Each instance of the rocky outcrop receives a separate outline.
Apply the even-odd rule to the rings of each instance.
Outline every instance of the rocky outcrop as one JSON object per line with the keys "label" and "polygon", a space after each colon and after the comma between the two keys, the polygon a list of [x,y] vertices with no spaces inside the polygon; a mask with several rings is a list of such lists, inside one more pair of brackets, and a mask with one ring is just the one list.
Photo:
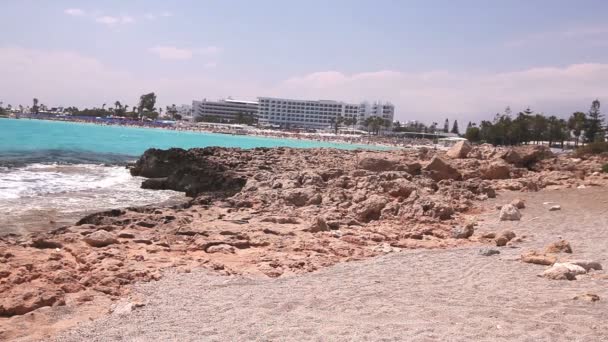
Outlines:
{"label": "rocky outcrop", "polygon": [[187,196],[194,197],[206,193],[225,193],[229,195],[236,193],[245,185],[246,179],[231,170],[229,163],[215,161],[213,157],[218,155],[220,150],[212,147],[208,148],[186,150],[174,148],[168,150],[150,149],[146,151],[130,169],[131,175],[150,178],[142,183],[142,187],[156,190],[167,189],[185,192]]}
{"label": "rocky outcrop", "polygon": [[507,162],[519,166],[528,167],[528,168],[532,166],[536,163],[544,159],[553,157],[554,155],[548,147],[540,145],[527,145],[525,146],[519,146],[509,150],[507,150],[503,156],[503,159]]}

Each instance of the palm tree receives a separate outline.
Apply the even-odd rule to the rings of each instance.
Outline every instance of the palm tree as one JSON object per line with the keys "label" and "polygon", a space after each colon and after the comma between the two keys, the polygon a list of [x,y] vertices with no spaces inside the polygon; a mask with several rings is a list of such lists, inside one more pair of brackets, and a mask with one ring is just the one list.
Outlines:
{"label": "palm tree", "polygon": [[40,113],[39,112],[39,109],[38,105],[39,101],[37,98],[33,98],[33,102],[32,111],[36,114]]}

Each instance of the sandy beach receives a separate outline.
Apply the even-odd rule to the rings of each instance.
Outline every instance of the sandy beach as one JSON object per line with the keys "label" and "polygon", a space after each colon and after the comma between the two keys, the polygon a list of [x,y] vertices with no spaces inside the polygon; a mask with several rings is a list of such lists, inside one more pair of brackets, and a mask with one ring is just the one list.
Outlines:
{"label": "sandy beach", "polygon": [[[154,339],[187,341],[264,340],[297,341],[551,341],[604,341],[608,340],[608,276],[603,272],[590,274],[573,281],[556,281],[537,277],[547,267],[519,262],[520,252],[533,248],[541,248],[561,238],[571,242],[575,259],[588,258],[608,265],[608,253],[605,247],[608,242],[608,192],[603,188],[587,189],[546,190],[536,193],[503,193],[488,203],[479,228],[480,232],[511,229],[524,240],[515,246],[499,248],[500,255],[482,256],[477,252],[482,246],[443,250],[408,250],[363,261],[341,264],[312,273],[299,276],[277,279],[222,277],[198,269],[189,274],[170,273],[160,282],[137,285],[132,297],[146,303],[143,307],[127,314],[111,316],[90,324],[85,324],[58,337],[56,341],[105,341],[109,340],[146,341]],[[522,221],[514,222],[499,222],[493,205],[506,203],[517,197],[526,200]],[[598,295],[602,300],[592,303],[572,298],[589,293]],[[552,213],[543,202],[558,202],[564,209]]]}

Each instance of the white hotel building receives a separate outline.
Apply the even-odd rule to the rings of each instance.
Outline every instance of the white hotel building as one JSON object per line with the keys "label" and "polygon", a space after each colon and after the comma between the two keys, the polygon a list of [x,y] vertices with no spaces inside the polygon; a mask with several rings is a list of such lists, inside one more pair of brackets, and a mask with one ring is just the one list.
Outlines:
{"label": "white hotel building", "polygon": [[332,120],[338,117],[349,118],[356,118],[359,126],[368,118],[374,116],[380,117],[392,123],[394,116],[394,104],[378,102],[372,103],[350,104],[342,102],[326,100],[310,101],[312,100],[298,100],[277,98],[261,97],[259,99],[258,118],[259,123],[263,125],[272,125],[279,126],[283,128],[307,128],[320,129],[332,127]]}

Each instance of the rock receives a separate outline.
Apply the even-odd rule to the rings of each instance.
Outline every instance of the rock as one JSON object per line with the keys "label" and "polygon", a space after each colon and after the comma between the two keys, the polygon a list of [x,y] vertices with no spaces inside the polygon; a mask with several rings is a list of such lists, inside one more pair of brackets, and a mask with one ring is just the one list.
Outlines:
{"label": "rock", "polygon": [[424,167],[424,171],[427,173],[430,178],[436,181],[447,179],[460,180],[462,177],[460,173],[454,168],[437,156],[434,156],[431,160],[429,164]]}
{"label": "rock", "polygon": [[233,194],[241,190],[246,183],[245,179],[239,176],[229,167],[222,163],[214,161],[212,157],[223,149],[215,147],[208,147],[204,148],[195,148],[188,150],[173,148],[167,150],[149,149],[145,152],[130,169],[131,175],[144,177],[152,179],[142,183],[142,187],[149,187],[153,189],[167,189],[185,192],[187,196],[194,197],[205,192],[217,192],[221,191],[229,194]]}
{"label": "rock", "polygon": [[557,211],[561,210],[561,206],[559,205],[554,205],[550,207],[549,210],[550,211]]}
{"label": "rock", "polygon": [[511,204],[507,204],[502,207],[500,212],[500,216],[499,217],[501,221],[517,221],[521,219],[521,214],[517,208]]}
{"label": "rock", "polygon": [[92,233],[85,237],[84,240],[86,243],[94,247],[104,247],[113,244],[118,243],[118,241],[114,235],[104,230],[99,230]]}
{"label": "rock", "polygon": [[510,178],[511,169],[510,167],[506,162],[494,161],[488,165],[481,168],[481,178],[490,180],[499,179],[506,179]]}
{"label": "rock", "polygon": [[496,246],[500,247],[504,246],[516,236],[515,233],[509,230],[506,230],[502,232],[494,239]]}
{"label": "rock", "polygon": [[525,207],[525,202],[521,199],[514,199],[511,203],[511,205],[515,206],[518,209],[524,209]]}
{"label": "rock", "polygon": [[493,239],[497,236],[496,235],[494,232],[490,232],[488,233],[482,234],[481,237],[487,239]]}
{"label": "rock", "polygon": [[464,140],[457,143],[453,146],[450,149],[446,154],[449,157],[454,159],[465,158],[466,158],[468,154],[472,149],[472,147],[468,140]]}
{"label": "rock", "polygon": [[566,262],[564,263],[556,263],[552,266],[555,267],[564,267],[568,269],[572,274],[577,275],[584,274],[588,272],[582,267],[571,263]]}
{"label": "rock", "polygon": [[121,301],[112,306],[111,310],[109,311],[113,314],[111,315],[124,316],[129,314],[133,311],[134,307],[132,303],[127,301]]}
{"label": "rock", "polygon": [[216,253],[227,254],[234,254],[235,252],[235,247],[232,246],[227,244],[217,244],[206,248],[205,251],[210,254]]}
{"label": "rock", "polygon": [[579,266],[583,268],[587,271],[592,270],[603,270],[602,265],[598,262],[587,260],[569,260],[568,263],[573,264]]}
{"label": "rock", "polygon": [[404,178],[400,178],[394,180],[382,183],[381,185],[391,196],[396,197],[407,198],[412,192],[416,190],[416,186],[408,180]]}
{"label": "rock", "polygon": [[543,159],[552,157],[553,153],[551,151],[547,146],[535,145],[528,145],[516,147],[508,151],[502,158],[507,162],[519,166],[528,167],[532,166],[538,162]]}
{"label": "rock", "polygon": [[329,231],[330,229],[325,219],[324,218],[319,216],[313,222],[308,230],[309,231],[313,233],[318,232],[325,231]]}
{"label": "rock", "polygon": [[11,293],[4,293],[0,298],[0,317],[9,317],[17,315],[22,315],[42,307],[58,305],[65,305],[65,301],[63,292],[49,289],[35,288],[20,286],[12,289]]}
{"label": "rock", "polygon": [[483,256],[490,256],[500,254],[500,251],[496,249],[492,248],[487,248],[487,247],[479,250],[479,254]]}
{"label": "rock", "polygon": [[372,195],[366,200],[360,203],[355,210],[355,214],[357,215],[357,219],[362,222],[369,222],[373,220],[378,220],[380,217],[382,209],[387,205],[388,201],[387,199],[381,196],[377,195]]}
{"label": "rock", "polygon": [[359,168],[374,172],[391,171],[397,169],[398,162],[396,161],[381,158],[369,157],[365,157],[360,160],[358,164]]}
{"label": "rock", "polygon": [[299,207],[308,205],[312,205],[321,204],[322,198],[320,194],[313,189],[309,188],[299,188],[297,189],[289,189],[283,191],[283,199],[289,204]]}
{"label": "rock", "polygon": [[562,265],[557,265],[559,266],[553,266],[542,273],[541,272],[540,276],[550,279],[555,280],[574,280],[576,279],[575,274],[571,272],[569,268]]}
{"label": "rock", "polygon": [[452,230],[452,237],[456,239],[466,239],[470,237],[474,234],[474,223],[469,223],[463,226],[454,227]]}
{"label": "rock", "polygon": [[561,240],[548,245],[545,249],[545,253],[553,254],[562,253],[572,253],[572,249],[569,243],[565,240]]}
{"label": "rock", "polygon": [[600,298],[598,295],[594,294],[586,293],[588,294],[579,295],[574,297],[573,300],[580,300],[590,302],[596,302],[600,300]]}
{"label": "rock", "polygon": [[541,254],[535,251],[528,251],[530,252],[523,253],[521,256],[521,260],[522,262],[535,264],[541,265],[545,265],[549,266],[554,264],[557,260],[557,258],[553,255],[551,255]]}

